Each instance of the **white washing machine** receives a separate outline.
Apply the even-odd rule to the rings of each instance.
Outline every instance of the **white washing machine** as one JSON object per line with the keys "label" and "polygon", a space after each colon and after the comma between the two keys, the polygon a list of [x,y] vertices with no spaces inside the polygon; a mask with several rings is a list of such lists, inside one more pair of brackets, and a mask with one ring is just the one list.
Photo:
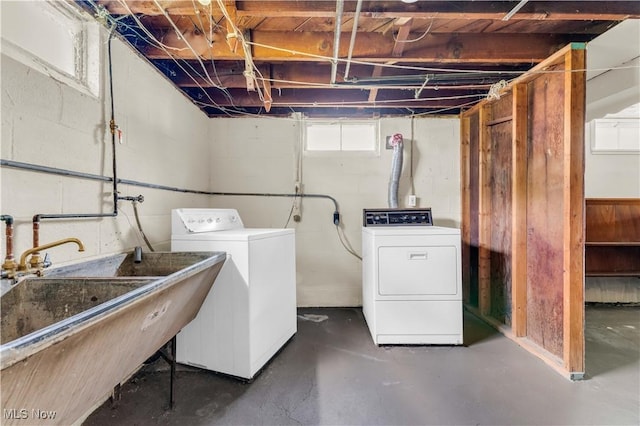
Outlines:
{"label": "white washing machine", "polygon": [[363,312],[374,343],[379,344],[463,344],[463,319],[461,277],[461,242],[459,229],[431,226],[431,212],[424,210],[384,210],[366,211],[362,230],[363,260]]}
{"label": "white washing machine", "polygon": [[246,379],[252,379],[260,370],[297,331],[296,314],[295,236],[293,229],[277,229],[245,228],[236,209],[174,209],[172,213],[171,251],[223,251],[227,253],[227,258],[196,318],[177,335],[177,362]]}

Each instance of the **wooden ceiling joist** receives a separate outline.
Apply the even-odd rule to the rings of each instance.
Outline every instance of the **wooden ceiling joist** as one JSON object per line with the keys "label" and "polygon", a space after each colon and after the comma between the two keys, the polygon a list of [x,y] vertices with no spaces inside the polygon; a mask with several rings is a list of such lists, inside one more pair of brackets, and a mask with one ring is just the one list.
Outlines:
{"label": "wooden ceiling joist", "polygon": [[[514,6],[512,1],[493,2],[488,6],[488,2],[436,1],[423,1],[408,5],[398,1],[364,1],[362,17],[387,18],[393,19],[404,16],[409,12],[414,19],[426,18],[457,19],[475,20],[479,19],[500,20]],[[640,5],[627,1],[607,1],[604,8],[602,2],[592,1],[537,1],[529,3],[518,12],[514,19],[523,20],[607,20],[618,21],[631,18],[640,18]],[[335,1],[254,1],[237,1],[237,17],[246,17],[279,18],[283,17],[320,18],[335,18]],[[192,15],[208,11],[209,7],[190,0],[162,0],[158,3],[171,15]],[[129,7],[133,13],[152,16],[163,14],[153,1],[140,0],[128,2]],[[101,0],[96,3],[104,5],[113,15],[125,15],[129,12],[120,2],[109,0]],[[354,17],[356,1],[345,1],[344,18]],[[214,13],[220,13],[215,1],[212,1]]]}
{"label": "wooden ceiling joist", "polygon": [[[97,7],[106,7],[122,36],[210,116],[229,113],[288,114],[295,112],[307,114],[392,115],[412,113],[457,113],[473,104],[495,82],[511,79],[535,66],[570,43],[589,41],[626,19],[640,17],[640,1],[520,1],[510,0],[465,1],[425,0],[409,3],[397,0],[345,0],[339,34],[334,36],[338,15],[335,0],[315,1],[299,0],[161,0],[74,0],[91,14],[104,15]],[[508,20],[502,20],[517,5],[521,5]],[[207,94],[220,104],[208,106]],[[336,84],[328,84],[335,72]],[[337,67],[332,70],[335,55]],[[353,48],[349,45],[354,33]],[[334,45],[340,46],[334,55]]]}
{"label": "wooden ceiling joist", "polygon": [[[477,63],[538,63],[569,41],[565,37],[556,35],[518,34],[430,34],[410,46],[401,57],[392,56],[396,44],[392,37],[376,33],[364,33],[359,35],[356,41],[353,54],[354,61],[377,62],[383,63],[391,61],[421,63],[427,62],[440,63],[470,62]],[[332,53],[333,33],[302,33],[295,37],[286,32],[265,32],[253,31],[252,36],[253,60],[268,61],[330,61]],[[227,44],[214,41],[211,48],[204,35],[193,32],[181,35],[190,45],[202,47],[197,52],[202,59],[227,60],[236,60],[242,56],[230,50]],[[172,50],[171,55],[183,59],[196,59],[190,50],[182,49],[185,45],[184,40],[169,37],[164,39],[164,43],[181,50]],[[149,59],[171,59],[169,53],[157,47],[151,46],[142,49]],[[344,32],[341,39],[340,57],[346,57],[350,35]]]}
{"label": "wooden ceiling joist", "polygon": [[[400,26],[395,39],[395,43],[392,52],[392,57],[401,57],[405,46],[409,37],[410,32],[413,22],[413,18],[398,18],[395,23]],[[378,88],[372,88],[369,94],[368,102],[375,102],[377,95]],[[380,66],[376,66],[373,71],[372,77],[381,77],[383,68]]]}

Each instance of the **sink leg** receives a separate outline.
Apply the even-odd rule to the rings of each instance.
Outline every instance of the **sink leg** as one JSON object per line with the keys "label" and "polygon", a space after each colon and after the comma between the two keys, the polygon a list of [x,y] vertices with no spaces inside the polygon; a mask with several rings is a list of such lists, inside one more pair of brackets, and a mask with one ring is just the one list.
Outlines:
{"label": "sink leg", "polygon": [[170,375],[171,373],[170,380],[170,408],[173,409],[174,407],[175,374],[176,372],[176,335],[171,340],[171,354]]}
{"label": "sink leg", "polygon": [[111,406],[112,408],[116,408],[118,404],[121,399],[121,385],[119,382],[113,389],[112,394],[110,397]]}
{"label": "sink leg", "polygon": [[[162,357],[170,366],[170,388],[169,403],[170,409],[173,409],[175,404],[174,396],[175,384],[176,362],[176,336],[175,336],[162,348],[161,348],[159,352]],[[169,354],[166,347],[170,346],[170,352]]]}

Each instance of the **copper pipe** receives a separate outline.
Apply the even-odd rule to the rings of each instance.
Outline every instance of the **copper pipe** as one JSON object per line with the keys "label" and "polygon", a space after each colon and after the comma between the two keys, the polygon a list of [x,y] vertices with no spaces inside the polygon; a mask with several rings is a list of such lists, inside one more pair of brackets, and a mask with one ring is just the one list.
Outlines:
{"label": "copper pipe", "polygon": [[2,265],[2,269],[12,274],[16,271],[17,265],[14,259],[13,250],[13,217],[9,215],[0,215],[0,220],[4,221],[6,225],[6,254],[4,262]]}
{"label": "copper pipe", "polygon": [[34,248],[39,246],[39,230],[40,226],[39,217],[37,221],[34,216],[32,231],[33,237],[32,235],[33,242],[32,247],[35,247]]}

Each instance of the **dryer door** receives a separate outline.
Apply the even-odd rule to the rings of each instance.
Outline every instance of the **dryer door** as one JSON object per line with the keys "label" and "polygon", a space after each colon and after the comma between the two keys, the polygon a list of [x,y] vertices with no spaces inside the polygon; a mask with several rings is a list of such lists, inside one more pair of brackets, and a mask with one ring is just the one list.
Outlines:
{"label": "dryer door", "polygon": [[401,246],[395,247],[383,246],[378,248],[378,284],[379,294],[383,296],[404,295],[410,296],[427,295],[457,295],[457,250],[455,246],[423,246],[405,247]]}

